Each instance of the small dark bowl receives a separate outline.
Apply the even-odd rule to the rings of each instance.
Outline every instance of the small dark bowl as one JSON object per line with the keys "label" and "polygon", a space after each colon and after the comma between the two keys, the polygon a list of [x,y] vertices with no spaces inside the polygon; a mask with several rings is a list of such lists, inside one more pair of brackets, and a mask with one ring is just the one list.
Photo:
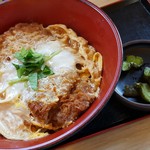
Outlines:
{"label": "small dark bowl", "polygon": [[124,57],[127,55],[132,55],[141,56],[144,60],[144,65],[139,69],[132,70],[128,72],[122,72],[118,83],[115,90],[115,93],[118,99],[125,104],[130,107],[136,109],[144,111],[150,111],[150,103],[148,103],[140,98],[141,97],[136,98],[132,98],[123,96],[123,90],[125,85],[129,85],[133,84],[138,81],[141,77],[143,73],[143,70],[145,67],[146,66],[150,67],[150,40],[137,40],[129,42],[125,44],[124,45]]}

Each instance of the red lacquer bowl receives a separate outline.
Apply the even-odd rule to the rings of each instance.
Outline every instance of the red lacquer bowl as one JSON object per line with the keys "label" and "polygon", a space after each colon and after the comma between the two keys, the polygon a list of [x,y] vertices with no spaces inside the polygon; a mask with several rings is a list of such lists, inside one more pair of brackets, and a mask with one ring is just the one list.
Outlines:
{"label": "red lacquer bowl", "polygon": [[58,23],[64,24],[71,28],[79,35],[83,37],[88,40],[91,45],[95,47],[97,51],[101,53],[103,57],[103,75],[101,87],[101,91],[98,98],[84,114],[73,124],[68,127],[48,136],[39,139],[27,141],[8,140],[4,138],[0,138],[0,149],[4,149],[8,148],[13,149],[33,149],[49,147],[53,146],[59,143],[69,137],[87,124],[96,115],[100,112],[109,99],[113,92],[119,78],[122,64],[122,45],[120,37],[116,28],[114,24],[104,12],[97,7],[91,3],[85,0],[64,0],[66,1],[58,0],[12,0],[12,1],[4,3],[0,5],[0,34],[7,30],[12,26],[18,23],[25,22],[36,22],[41,23],[45,26]]}

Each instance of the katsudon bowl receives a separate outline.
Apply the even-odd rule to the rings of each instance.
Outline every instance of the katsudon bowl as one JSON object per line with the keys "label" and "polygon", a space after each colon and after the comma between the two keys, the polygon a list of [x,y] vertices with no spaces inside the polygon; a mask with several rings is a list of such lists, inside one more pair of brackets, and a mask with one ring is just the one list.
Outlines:
{"label": "katsudon bowl", "polygon": [[73,123],[67,127],[59,130],[44,137],[36,139],[28,140],[13,140],[7,139],[1,136],[0,139],[0,149],[28,149],[49,148],[60,143],[74,134],[81,129],[97,115],[98,115],[108,101],[112,94],[119,78],[122,64],[122,45],[120,37],[118,32],[114,24],[108,16],[100,9],[93,4],[85,0],[64,0],[66,1],[58,0],[11,0],[1,4],[0,7],[0,34],[2,34],[10,28],[14,26],[19,23],[37,23],[41,24],[46,27],[47,26],[55,24],[63,24],[70,28],[74,30],[78,36],[81,36],[88,41],[89,45],[92,45],[97,51],[101,53],[103,59],[102,68],[102,77],[100,86],[100,90],[98,94],[98,97],[82,115]]}

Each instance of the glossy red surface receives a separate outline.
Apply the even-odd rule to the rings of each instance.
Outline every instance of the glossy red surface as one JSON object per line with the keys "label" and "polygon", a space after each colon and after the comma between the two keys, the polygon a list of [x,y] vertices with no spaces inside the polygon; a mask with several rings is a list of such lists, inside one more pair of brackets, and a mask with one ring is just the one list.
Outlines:
{"label": "glossy red surface", "polygon": [[120,37],[116,28],[112,22],[106,14],[97,7],[90,3],[85,0],[66,0],[63,3],[62,0],[13,0],[11,1],[0,5],[0,32],[1,34],[17,23],[24,22],[36,22],[41,23],[45,26],[52,24],[60,23],[65,24],[69,27],[76,31],[77,34],[80,35],[89,41],[89,43],[95,47],[103,56],[103,77],[101,87],[101,91],[98,98],[84,114],[73,124],[68,127],[46,137],[39,139],[27,141],[22,141],[8,140],[0,137],[0,148],[8,148],[31,149],[35,149],[43,147],[49,147],[67,138],[84,126],[88,122],[102,109],[109,99],[114,90],[119,77],[121,68],[122,60],[122,46],[121,42]]}

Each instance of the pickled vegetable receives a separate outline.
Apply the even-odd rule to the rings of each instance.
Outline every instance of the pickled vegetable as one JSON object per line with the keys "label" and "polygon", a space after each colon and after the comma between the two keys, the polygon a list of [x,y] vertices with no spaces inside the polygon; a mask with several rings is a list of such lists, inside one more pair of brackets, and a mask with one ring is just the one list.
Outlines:
{"label": "pickled vegetable", "polygon": [[[124,87],[124,91],[123,95],[127,97],[140,97],[147,102],[149,102],[150,104],[150,67],[146,67],[145,66],[144,71],[139,81],[136,82],[132,85],[125,85]],[[140,68],[143,64],[144,62],[142,57],[132,55],[128,55],[123,63],[122,67],[122,71],[129,71],[131,69],[135,69]]]}
{"label": "pickled vegetable", "polygon": [[139,96],[138,92],[136,88],[136,87],[135,83],[134,85],[125,85],[124,90],[124,91],[123,95],[129,97],[135,97]]}
{"label": "pickled vegetable", "polygon": [[143,99],[144,100],[148,102],[150,102],[150,86],[146,83],[137,83],[136,86],[138,89],[140,93],[140,95]]}
{"label": "pickled vegetable", "polygon": [[131,64],[129,62],[125,61],[124,60],[122,67],[122,71],[127,71],[131,69]]}
{"label": "pickled vegetable", "polygon": [[146,82],[150,85],[150,67],[145,67],[144,72],[144,78]]}
{"label": "pickled vegetable", "polygon": [[122,67],[122,71],[127,71],[131,69],[132,68],[138,68],[142,66],[143,64],[143,58],[138,56],[130,55],[128,55],[123,63]]}
{"label": "pickled vegetable", "polygon": [[137,68],[143,65],[143,58],[138,56],[130,55],[129,54],[126,58],[126,61],[130,63],[132,66],[133,67]]}

